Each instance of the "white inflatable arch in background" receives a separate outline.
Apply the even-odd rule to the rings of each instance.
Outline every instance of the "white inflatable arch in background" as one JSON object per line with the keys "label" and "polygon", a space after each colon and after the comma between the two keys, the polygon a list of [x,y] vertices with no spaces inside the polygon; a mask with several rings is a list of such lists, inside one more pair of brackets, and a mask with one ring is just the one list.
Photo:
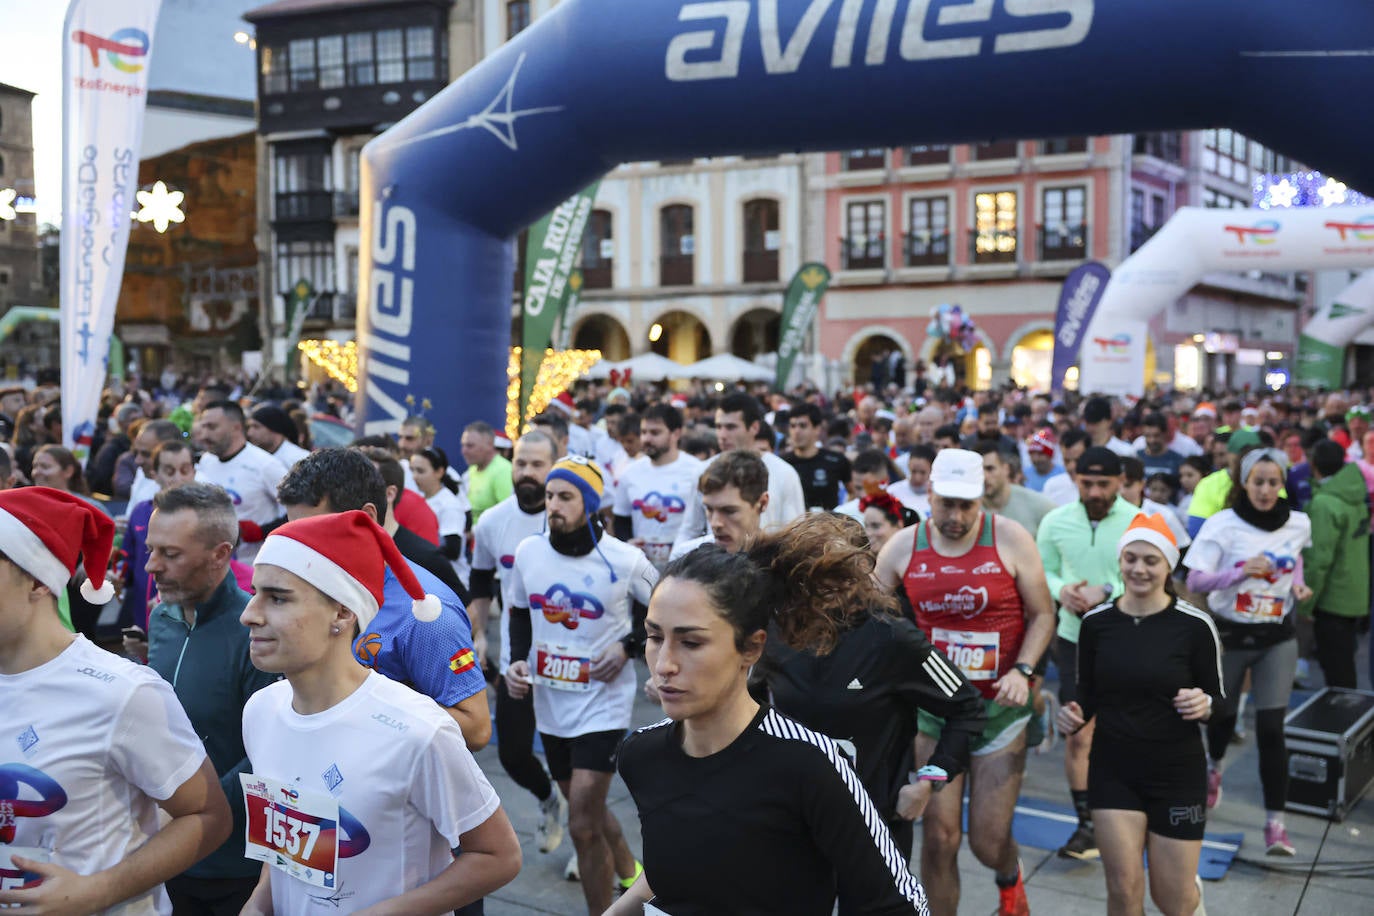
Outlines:
{"label": "white inflatable arch in background", "polygon": [[1297,359],[1295,383],[1304,387],[1333,389],[1343,386],[1345,349],[1363,331],[1374,325],[1374,269],[1363,273],[1304,326]]}
{"label": "white inflatable arch in background", "polygon": [[[1190,290],[1208,273],[1221,272],[1356,269],[1374,267],[1374,216],[1367,207],[1279,209],[1222,209],[1187,207],[1179,209],[1157,233],[1113,272],[1099,306],[1082,340],[1111,337],[1124,322],[1145,322]],[[1079,391],[1143,395],[1144,379],[1080,359]],[[1132,365],[1144,365],[1144,337],[1133,337],[1128,345],[1136,351]]]}

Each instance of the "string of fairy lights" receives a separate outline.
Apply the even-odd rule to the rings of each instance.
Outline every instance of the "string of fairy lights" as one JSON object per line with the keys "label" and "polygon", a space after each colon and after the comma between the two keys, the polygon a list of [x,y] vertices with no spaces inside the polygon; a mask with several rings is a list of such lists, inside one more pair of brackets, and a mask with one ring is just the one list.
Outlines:
{"label": "string of fairy lights", "polygon": [[[532,390],[524,419],[528,420],[544,410],[554,398],[603,358],[599,350],[549,350],[545,352],[535,384]],[[356,342],[324,339],[307,339],[299,342],[298,349],[309,362],[322,370],[331,378],[343,384],[351,394],[357,392],[358,360]],[[505,423],[507,436],[513,439],[519,435],[521,424],[518,408],[521,348],[516,346],[510,350],[508,365],[508,399]]]}

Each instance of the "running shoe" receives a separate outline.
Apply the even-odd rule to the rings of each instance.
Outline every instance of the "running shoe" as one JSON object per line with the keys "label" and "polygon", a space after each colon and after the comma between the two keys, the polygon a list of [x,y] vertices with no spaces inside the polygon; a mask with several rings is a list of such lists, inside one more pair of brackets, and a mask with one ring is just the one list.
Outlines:
{"label": "running shoe", "polygon": [[569,881],[580,881],[580,872],[576,853],[575,850],[573,854],[569,859],[564,869],[564,878]]}
{"label": "running shoe", "polygon": [[555,787],[548,798],[540,803],[540,821],[536,827],[537,849],[542,853],[549,853],[560,846],[563,838],[563,820],[567,811],[567,806],[559,790]]}
{"label": "running shoe", "polygon": [[1214,767],[1208,769],[1207,780],[1207,785],[1206,806],[1209,810],[1214,808],[1218,805],[1223,793],[1222,790],[1222,775],[1220,771]]}
{"label": "running shoe", "polygon": [[643,864],[636,859],[634,874],[629,878],[618,878],[615,889],[617,896],[621,895],[627,891],[643,873]]}
{"label": "running shoe", "polygon": [[1071,858],[1083,861],[1096,860],[1100,855],[1095,838],[1094,827],[1080,824],[1066,844],[1058,850],[1058,856],[1065,858]]}
{"label": "running shoe", "polygon": [[999,904],[997,916],[1030,916],[1030,910],[1024,886],[1022,870],[1018,862],[1018,871],[1016,883],[1010,887],[998,887],[999,897]]}
{"label": "running shoe", "polygon": [[1200,875],[1195,874],[1195,882],[1198,892],[1198,903],[1194,911],[1193,916],[1206,916],[1206,912],[1203,895],[1203,885]]}
{"label": "running shoe", "polygon": [[1290,843],[1285,825],[1281,823],[1269,822],[1264,829],[1264,836],[1267,855],[1276,856],[1285,856],[1290,857],[1295,855],[1295,849]]}

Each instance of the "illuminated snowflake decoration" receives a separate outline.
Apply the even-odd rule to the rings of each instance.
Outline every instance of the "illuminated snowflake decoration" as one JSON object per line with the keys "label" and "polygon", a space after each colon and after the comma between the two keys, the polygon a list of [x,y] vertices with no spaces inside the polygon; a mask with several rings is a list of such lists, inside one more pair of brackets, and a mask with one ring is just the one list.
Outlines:
{"label": "illuminated snowflake decoration", "polygon": [[155,230],[160,233],[165,233],[171,223],[183,223],[185,216],[181,209],[184,198],[184,191],[170,191],[160,179],[155,182],[151,191],[137,191],[136,195],[140,208],[135,217],[141,223],[152,223]]}
{"label": "illuminated snowflake decoration", "polygon": [[1348,195],[1348,186],[1334,178],[1328,178],[1323,186],[1318,188],[1317,192],[1321,199],[1323,206],[1335,206],[1345,203]]}
{"label": "illuminated snowflake decoration", "polygon": [[11,221],[17,218],[17,211],[14,206],[14,204],[17,194],[16,190],[12,188],[0,189],[0,220]]}
{"label": "illuminated snowflake decoration", "polygon": [[1269,196],[1273,206],[1280,207],[1292,207],[1299,193],[1299,188],[1285,177],[1283,180],[1269,188]]}

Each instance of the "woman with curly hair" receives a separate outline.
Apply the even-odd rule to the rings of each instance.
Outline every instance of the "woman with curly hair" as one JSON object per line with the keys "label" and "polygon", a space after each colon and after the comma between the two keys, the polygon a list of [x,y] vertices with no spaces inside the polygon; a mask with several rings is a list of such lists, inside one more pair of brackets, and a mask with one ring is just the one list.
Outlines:
{"label": "woman with curly hair", "polygon": [[761,659],[770,631],[793,648],[825,653],[833,649],[866,608],[885,607],[889,601],[872,578],[873,557],[844,533],[845,521],[813,514],[772,535],[763,535],[732,554],[718,545],[705,545],[669,563],[648,608],[646,659],[667,719],[629,735],[620,748],[619,769],[640,811],[645,872],[608,914],[666,913],[681,916],[735,912],[776,912],[808,916],[829,916],[843,887],[846,914],[928,914],[924,890],[910,873],[881,816],[836,742],[757,702],[748,692],[748,672]]}

